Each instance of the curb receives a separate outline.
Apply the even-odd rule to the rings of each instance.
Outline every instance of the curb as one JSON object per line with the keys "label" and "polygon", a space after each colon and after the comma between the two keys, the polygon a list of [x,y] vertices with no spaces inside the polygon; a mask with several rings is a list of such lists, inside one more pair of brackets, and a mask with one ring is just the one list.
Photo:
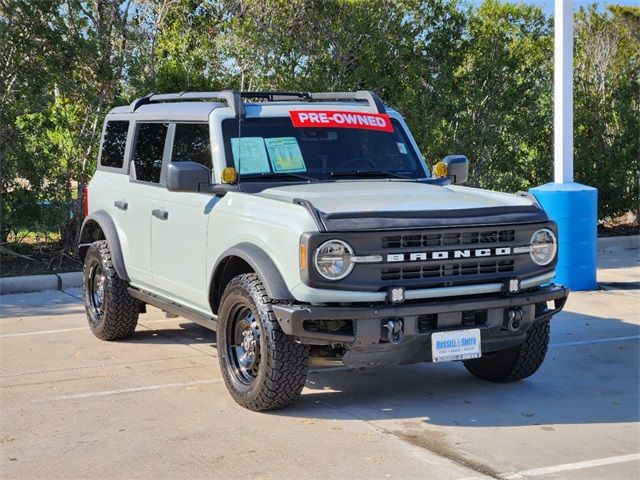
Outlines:
{"label": "curb", "polygon": [[78,287],[82,287],[83,277],[82,272],[65,272],[67,273],[40,275],[11,277],[0,278],[0,295],[35,292],[47,290],[63,290],[69,288]]}
{"label": "curb", "polygon": [[640,235],[633,235],[631,236],[605,237],[598,238],[598,253],[613,253],[615,250],[640,249]]}

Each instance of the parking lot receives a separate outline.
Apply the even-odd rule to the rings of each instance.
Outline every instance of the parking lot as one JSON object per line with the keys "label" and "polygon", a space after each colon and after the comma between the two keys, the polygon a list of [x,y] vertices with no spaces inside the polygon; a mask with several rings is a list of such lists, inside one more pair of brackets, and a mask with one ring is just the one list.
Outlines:
{"label": "parking lot", "polygon": [[564,312],[553,320],[551,345],[545,364],[535,376],[516,384],[489,384],[474,378],[459,364],[397,366],[374,371],[349,371],[341,368],[312,370],[301,400],[291,408],[271,413],[252,413],[237,406],[228,395],[218,369],[214,335],[205,329],[151,308],[141,318],[135,337],[126,341],[109,343],[96,340],[88,329],[79,289],[0,296],[1,408],[1,478],[264,478],[427,478],[448,479],[495,478],[509,479],[594,478],[636,479],[640,474],[639,380],[640,302],[638,250],[619,250],[600,257],[599,279],[610,289],[572,294]]}

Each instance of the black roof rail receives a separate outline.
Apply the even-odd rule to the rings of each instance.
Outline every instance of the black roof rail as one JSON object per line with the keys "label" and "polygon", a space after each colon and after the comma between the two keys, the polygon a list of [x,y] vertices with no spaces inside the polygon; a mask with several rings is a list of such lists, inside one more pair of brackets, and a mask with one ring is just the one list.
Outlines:
{"label": "black roof rail", "polygon": [[185,92],[162,94],[158,94],[152,93],[131,103],[131,112],[133,112],[142,105],[151,103],[167,101],[197,100],[212,99],[224,100],[232,111],[235,117],[245,118],[246,112],[241,97],[240,93],[234,90],[225,90],[217,92]]}
{"label": "black roof rail", "polygon": [[286,101],[306,99],[310,98],[310,92],[299,92],[277,91],[247,91],[245,92],[240,92],[241,98],[250,98],[263,99],[269,101]]}
{"label": "black roof rail", "polygon": [[133,112],[141,106],[150,103],[149,98],[155,94],[152,92],[141,98],[134,100],[130,105],[130,112]]}
{"label": "black roof rail", "polygon": [[216,99],[225,101],[236,117],[244,118],[246,113],[242,99],[247,98],[261,99],[267,101],[291,101],[300,100],[323,101],[366,101],[374,113],[386,113],[386,109],[380,97],[374,91],[338,92],[302,92],[268,91],[242,92],[230,89],[216,92],[184,92],[164,94],[151,93],[131,103],[129,111],[133,112],[141,106],[150,103],[168,101],[193,100]]}
{"label": "black roof rail", "polygon": [[312,100],[329,101],[339,101],[346,100],[355,101],[359,100],[366,101],[374,112],[383,114],[387,112],[384,104],[378,95],[372,91],[360,90],[362,91],[350,92],[320,92],[310,93],[309,95]]}

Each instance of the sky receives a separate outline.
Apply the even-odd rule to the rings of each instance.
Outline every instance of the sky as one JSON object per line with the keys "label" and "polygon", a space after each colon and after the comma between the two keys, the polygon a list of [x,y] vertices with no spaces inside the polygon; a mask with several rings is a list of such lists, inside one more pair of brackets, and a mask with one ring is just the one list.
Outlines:
{"label": "sky", "polygon": [[[574,10],[578,10],[581,6],[585,8],[594,3],[596,3],[600,11],[609,5],[638,6],[640,6],[640,0],[620,0],[616,1],[602,0],[597,1],[591,0],[573,0]],[[554,7],[554,0],[522,0],[522,3],[540,5],[547,15],[553,15]],[[478,5],[482,3],[482,0],[471,0],[472,5]]]}

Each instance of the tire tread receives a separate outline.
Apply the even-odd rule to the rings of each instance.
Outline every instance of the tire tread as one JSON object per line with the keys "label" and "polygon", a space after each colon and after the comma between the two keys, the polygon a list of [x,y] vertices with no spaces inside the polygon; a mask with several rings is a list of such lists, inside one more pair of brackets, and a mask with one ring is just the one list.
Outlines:
{"label": "tire tread", "polygon": [[[227,378],[228,374],[222,363],[223,354],[219,352],[223,374],[230,392],[237,403],[250,410],[257,411],[264,411],[282,408],[291,404],[298,398],[306,382],[308,367],[308,348],[296,342],[282,331],[271,307],[274,302],[269,297],[258,275],[254,273],[249,273],[234,277],[227,286],[223,295],[222,302],[227,293],[239,288],[248,293],[259,308],[263,308],[268,320],[262,331],[268,337],[267,342],[272,352],[263,352],[262,359],[266,361],[266,375],[264,382],[258,393],[254,398],[248,399],[237,394]],[[218,335],[224,334],[224,329],[218,328]]]}
{"label": "tire tread", "polygon": [[546,320],[532,325],[527,332],[525,341],[520,345],[498,352],[493,356],[470,360],[463,362],[468,371],[477,377],[488,381],[504,383],[517,381],[533,375],[541,366],[545,358],[548,348],[550,333],[550,321]]}
{"label": "tire tread", "polygon": [[127,290],[129,284],[118,277],[113,264],[112,257],[107,240],[99,240],[90,246],[85,259],[85,270],[83,278],[83,289],[85,293],[85,307],[88,317],[91,318],[87,287],[88,273],[86,260],[96,255],[106,276],[105,305],[102,321],[97,325],[89,321],[91,329],[95,336],[106,341],[118,340],[130,337],[136,329],[140,308],[140,301],[130,296]]}

